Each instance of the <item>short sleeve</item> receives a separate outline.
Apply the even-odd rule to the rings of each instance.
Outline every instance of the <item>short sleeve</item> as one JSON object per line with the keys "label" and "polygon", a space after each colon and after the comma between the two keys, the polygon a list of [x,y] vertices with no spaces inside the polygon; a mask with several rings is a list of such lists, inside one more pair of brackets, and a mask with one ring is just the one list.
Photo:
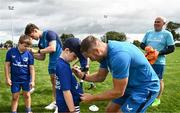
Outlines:
{"label": "short sleeve", "polygon": [[170,32],[168,32],[167,37],[167,45],[169,46],[170,45],[174,45],[174,41],[173,36]]}
{"label": "short sleeve", "polygon": [[129,70],[131,61],[131,57],[130,57],[129,53],[125,52],[120,52],[119,54],[118,52],[116,56],[115,54],[115,58],[114,56],[111,62],[111,70],[113,78],[121,79],[125,78],[129,76]]}
{"label": "short sleeve", "polygon": [[67,67],[63,68],[64,69],[60,68],[61,69],[57,68],[59,67],[58,65],[56,70],[57,70],[61,70],[56,72],[56,73],[59,78],[60,84],[62,91],[70,90],[71,88],[71,80],[72,72],[70,68],[67,69]]}
{"label": "short sleeve", "polygon": [[6,58],[5,61],[7,62],[11,62],[11,50],[8,50],[6,54]]}
{"label": "short sleeve", "polygon": [[147,44],[147,41],[146,43],[148,36],[149,32],[147,32],[144,37],[142,41],[142,43]]}
{"label": "short sleeve", "polygon": [[29,52],[29,65],[34,65],[34,55],[33,57],[32,53]]}
{"label": "short sleeve", "polygon": [[52,31],[48,31],[46,35],[46,38],[48,42],[50,42],[54,40],[56,40],[57,35],[56,34],[56,33]]}

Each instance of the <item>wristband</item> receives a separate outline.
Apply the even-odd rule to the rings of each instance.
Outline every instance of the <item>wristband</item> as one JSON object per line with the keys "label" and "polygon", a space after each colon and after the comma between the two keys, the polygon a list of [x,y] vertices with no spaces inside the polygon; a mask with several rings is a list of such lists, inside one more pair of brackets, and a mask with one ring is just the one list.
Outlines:
{"label": "wristband", "polygon": [[82,80],[85,80],[86,76],[86,74],[85,72],[82,78]]}
{"label": "wristband", "polygon": [[40,49],[39,48],[38,53],[40,53]]}

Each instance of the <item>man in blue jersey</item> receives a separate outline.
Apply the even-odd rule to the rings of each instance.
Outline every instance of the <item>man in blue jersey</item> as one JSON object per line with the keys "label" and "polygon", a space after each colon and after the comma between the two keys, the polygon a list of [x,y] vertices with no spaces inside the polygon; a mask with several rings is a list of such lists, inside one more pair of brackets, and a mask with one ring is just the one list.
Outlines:
{"label": "man in blue jersey", "polygon": [[[9,86],[11,86],[12,98],[11,107],[12,113],[17,113],[18,102],[21,88],[22,88],[23,92],[24,100],[26,109],[26,113],[31,113],[31,101],[30,88],[35,86],[35,75],[34,64],[34,60],[33,56],[28,50],[28,48],[32,45],[31,41],[31,37],[30,37],[26,35],[21,35],[19,39],[18,46],[17,48],[12,48],[9,50],[8,51],[6,55],[5,70],[6,84]],[[10,76],[11,73],[11,78]]]}
{"label": "man in blue jersey", "polygon": [[89,58],[93,61],[97,61],[100,63],[100,67],[98,71],[90,75],[82,73],[77,67],[73,67],[73,71],[77,77],[85,80],[86,81],[99,82],[103,82],[107,76],[109,71],[111,72],[113,80],[113,86],[111,90],[107,90],[102,93],[92,95],[86,93],[81,95],[81,100],[84,102],[88,102],[104,100],[112,100],[107,107],[106,112],[144,112],[147,108],[154,100],[157,96],[159,91],[159,80],[156,74],[142,52],[138,48],[132,44],[128,42],[110,41],[106,44],[93,36],[89,36],[83,40],[81,44],[81,50],[84,55]]}
{"label": "man in blue jersey", "polygon": [[62,50],[62,46],[61,41],[58,35],[53,31],[48,30],[44,31],[41,31],[35,24],[31,24],[31,23],[27,25],[25,29],[25,34],[30,36],[35,40],[39,40],[39,42],[38,44],[39,50],[31,49],[31,50],[34,55],[35,59],[40,60],[45,60],[45,54],[48,54],[49,52],[49,61],[48,70],[51,80],[52,88],[53,102],[44,108],[50,110],[55,109],[55,82],[56,64],[57,60],[60,55],[60,54]]}
{"label": "man in blue jersey", "polygon": [[150,46],[154,49],[155,49],[159,52],[158,57],[158,58],[154,64],[152,64],[153,69],[154,69],[158,76],[160,80],[160,90],[159,94],[157,98],[152,105],[153,106],[158,106],[160,103],[160,98],[164,89],[163,74],[165,67],[166,62],[165,61],[165,55],[166,55],[173,52],[175,49],[173,37],[171,33],[171,32],[168,31],[163,29],[164,24],[165,26],[166,21],[164,17],[157,17],[154,22],[154,30],[149,30],[145,35],[140,46],[144,51],[145,49],[145,47]]}
{"label": "man in blue jersey", "polygon": [[63,50],[61,55],[57,62],[56,69],[59,71],[56,71],[56,103],[58,107],[58,112],[66,112],[79,113],[80,111],[79,102],[80,104],[80,94],[82,94],[83,93],[82,88],[75,78],[76,77],[72,75],[72,71],[70,66],[70,62],[75,61],[77,57],[79,58],[83,57],[83,56],[80,51],[80,40],[77,38],[69,38],[67,39],[66,39],[63,45]]}

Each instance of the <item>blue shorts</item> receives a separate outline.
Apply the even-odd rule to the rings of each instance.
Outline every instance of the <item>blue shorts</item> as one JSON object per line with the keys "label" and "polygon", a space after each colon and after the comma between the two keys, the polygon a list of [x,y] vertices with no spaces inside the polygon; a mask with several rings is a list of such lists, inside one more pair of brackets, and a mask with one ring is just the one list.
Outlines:
{"label": "blue shorts", "polygon": [[20,92],[21,88],[22,88],[23,91],[29,92],[30,90],[30,82],[13,82],[11,88],[11,92],[14,93]]}
{"label": "blue shorts", "polygon": [[[67,106],[65,105],[57,105],[58,109],[58,112],[69,112],[69,110]],[[75,105],[75,109],[76,113],[80,113],[80,106],[79,105]]]}
{"label": "blue shorts", "polygon": [[155,64],[152,65],[152,66],[154,70],[158,76],[160,80],[163,79],[163,74],[165,69],[165,65]]}
{"label": "blue shorts", "polygon": [[155,99],[158,95],[160,93],[156,92],[143,93],[141,92],[132,92],[128,94],[124,94],[124,96],[113,100],[113,102],[120,105],[122,107],[120,108],[122,112],[128,113],[137,112],[145,112],[148,107],[149,106],[153,103]]}

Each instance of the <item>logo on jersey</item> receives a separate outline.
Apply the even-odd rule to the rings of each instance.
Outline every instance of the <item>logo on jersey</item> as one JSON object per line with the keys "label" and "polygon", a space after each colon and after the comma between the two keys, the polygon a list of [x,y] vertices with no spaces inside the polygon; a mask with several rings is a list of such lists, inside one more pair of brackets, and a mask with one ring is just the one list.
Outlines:
{"label": "logo on jersey", "polygon": [[13,55],[12,54],[12,58],[15,58],[17,56]]}
{"label": "logo on jersey", "polygon": [[24,60],[22,61],[27,62],[28,60],[28,58],[26,57],[22,59]]}
{"label": "logo on jersey", "polygon": [[133,110],[133,108],[130,108],[128,104],[127,105],[127,109],[130,113],[131,110]]}
{"label": "logo on jersey", "polygon": [[75,87],[76,91],[77,90],[79,86],[78,82]]}

